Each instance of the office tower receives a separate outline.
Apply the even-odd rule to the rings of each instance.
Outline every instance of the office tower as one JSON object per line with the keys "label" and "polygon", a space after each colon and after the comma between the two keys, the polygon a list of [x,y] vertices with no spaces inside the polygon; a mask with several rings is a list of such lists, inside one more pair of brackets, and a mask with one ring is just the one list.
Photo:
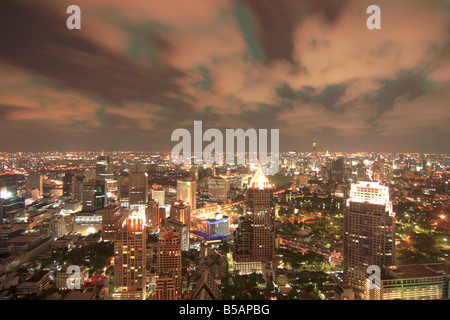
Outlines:
{"label": "office tower", "polygon": [[188,202],[192,210],[196,209],[196,202],[197,182],[195,181],[185,181],[180,180],[178,181],[177,182],[177,200],[182,200]]}
{"label": "office tower", "polygon": [[220,300],[221,296],[218,286],[208,269],[206,269],[196,284],[195,289],[192,295],[192,300]]}
{"label": "office tower", "polygon": [[333,182],[342,183],[344,182],[344,159],[343,157],[339,157],[339,158],[331,163],[331,179]]}
{"label": "office tower", "polygon": [[32,189],[38,189],[39,191],[39,196],[42,196],[43,194],[43,176],[39,174],[35,173],[32,173],[27,177],[26,182],[26,188],[28,193],[30,193]]}
{"label": "office tower", "polygon": [[229,235],[229,218],[228,216],[224,216],[220,214],[217,214],[214,218],[208,219],[206,221],[206,236],[209,237],[225,237]]}
{"label": "office tower", "polygon": [[246,209],[246,215],[250,220],[252,224],[251,255],[254,258],[271,260],[274,256],[275,242],[275,227],[274,229],[275,219],[273,193],[273,189],[268,180],[264,175],[260,167],[254,175],[251,180],[247,190]]}
{"label": "office tower", "polygon": [[143,208],[148,201],[148,174],[143,172],[131,172],[129,175],[129,208],[132,209],[136,208],[138,209]]}
{"label": "office tower", "polygon": [[190,206],[187,202],[183,201],[175,201],[172,205],[170,209],[170,217],[175,220],[177,220],[187,225],[188,227],[188,232],[190,232],[191,223],[190,216],[190,210],[191,210]]}
{"label": "office tower", "polygon": [[91,180],[96,179],[96,169],[87,169],[86,171],[85,169],[84,176],[86,181],[87,181]]}
{"label": "office tower", "polygon": [[112,180],[114,178],[114,174],[112,165],[111,160],[109,156],[106,156],[102,153],[103,154],[97,157],[96,168],[96,179],[108,180]]}
{"label": "office tower", "polygon": [[359,162],[356,169],[357,177],[357,181],[365,181],[372,180],[370,176],[368,175],[368,171],[366,167],[363,162]]}
{"label": "office tower", "polygon": [[250,258],[252,245],[251,246],[252,240],[252,222],[248,216],[244,216],[239,218],[238,223],[238,227],[236,231],[236,238],[234,242],[234,252],[240,257]]}
{"label": "office tower", "polygon": [[344,212],[344,259],[343,263],[344,281],[358,293],[364,290],[364,286],[367,268],[372,265],[378,266],[381,270],[384,266],[390,266],[394,265],[394,253],[395,237],[394,224],[395,214],[392,210],[392,204],[389,198],[389,188],[383,185],[379,182],[374,182],[360,181],[359,183],[351,185],[350,198],[348,199],[347,206]]}
{"label": "office tower", "polygon": [[143,209],[137,213],[131,215],[125,219],[122,229],[118,232],[117,237],[114,243],[115,252],[114,261],[114,286],[115,290],[113,296],[114,300],[145,300],[147,295],[146,292],[146,238],[145,215]]}
{"label": "office tower", "polygon": [[158,202],[153,199],[150,199],[146,205],[145,209],[146,215],[147,226],[148,226],[150,230],[155,232],[159,230],[160,224],[162,219],[161,219],[160,215],[159,206]]}
{"label": "office tower", "polygon": [[105,204],[105,180],[88,180],[83,185],[83,211],[90,211],[92,212],[104,208]]}
{"label": "office tower", "polygon": [[222,178],[216,178],[208,178],[208,196],[210,201],[219,202],[227,202],[228,196],[227,198],[227,193],[229,188],[229,184],[227,180]]}
{"label": "office tower", "polygon": [[152,199],[153,199],[158,202],[159,206],[161,207],[165,206],[165,192],[164,190],[160,190],[152,189],[152,196],[151,194]]}
{"label": "office tower", "polygon": [[0,198],[0,224],[2,224],[6,222],[10,222],[20,215],[22,215],[24,211],[25,205],[25,201],[23,197],[17,196],[11,196],[13,197],[4,198]]}
{"label": "office tower", "polygon": [[197,165],[193,165],[192,167],[191,165],[190,172],[190,178],[195,181],[198,181],[199,179],[199,167]]}
{"label": "office tower", "polygon": [[85,178],[85,176],[73,176],[72,179],[71,188],[71,192],[74,199],[75,200],[81,201],[83,197],[83,185]]}
{"label": "office tower", "polygon": [[156,273],[157,275],[155,292],[156,294],[154,299],[160,298],[164,295],[160,293],[165,290],[173,281],[174,294],[171,294],[169,298],[176,300],[181,296],[182,290],[182,270],[181,247],[181,235],[173,227],[169,226],[165,228],[162,228],[159,234],[157,250],[157,267]]}
{"label": "office tower", "polygon": [[239,218],[235,241],[233,246],[231,263],[234,270],[241,272],[243,274],[250,274],[254,272],[261,273],[263,264],[271,264],[274,258],[275,244],[275,219],[273,195],[273,189],[268,180],[264,175],[260,167],[255,173],[250,182],[247,190],[246,211],[244,217]]}
{"label": "office tower", "polygon": [[63,196],[70,196],[72,193],[72,183],[74,175],[70,172],[66,172],[64,175],[63,180]]}
{"label": "office tower", "polygon": [[118,196],[119,198],[120,206],[124,208],[129,208],[129,177],[127,176],[122,176],[122,175],[118,177]]}
{"label": "office tower", "polygon": [[120,229],[124,221],[125,217],[121,212],[120,207],[116,205],[108,205],[99,212],[102,216],[102,239],[105,241],[113,241],[115,240]]}
{"label": "office tower", "polygon": [[163,220],[162,222],[163,226],[166,230],[169,228],[171,228],[180,234],[181,250],[184,251],[188,251],[189,249],[189,233],[187,225],[181,222],[170,217],[168,218]]}

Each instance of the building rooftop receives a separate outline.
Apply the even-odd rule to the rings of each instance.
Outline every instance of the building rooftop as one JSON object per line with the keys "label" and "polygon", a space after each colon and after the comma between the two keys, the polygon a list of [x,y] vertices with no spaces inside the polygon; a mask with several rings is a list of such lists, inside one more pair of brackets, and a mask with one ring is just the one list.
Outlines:
{"label": "building rooftop", "polygon": [[390,268],[386,268],[387,273],[384,279],[401,279],[416,278],[437,276],[446,275],[450,275],[450,264],[442,263],[437,263],[435,264],[421,264],[401,265],[396,267]]}

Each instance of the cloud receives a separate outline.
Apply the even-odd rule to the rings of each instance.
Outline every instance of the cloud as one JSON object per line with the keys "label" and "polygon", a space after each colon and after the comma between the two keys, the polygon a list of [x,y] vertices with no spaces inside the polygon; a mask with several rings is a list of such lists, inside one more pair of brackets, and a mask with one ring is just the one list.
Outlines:
{"label": "cloud", "polygon": [[427,130],[438,131],[442,135],[449,135],[450,121],[449,105],[450,97],[450,86],[448,83],[445,85],[439,85],[429,89],[427,92],[415,98],[404,96],[398,97],[393,104],[392,109],[384,113],[382,117],[378,120],[379,125],[378,130],[380,135],[385,136],[403,136],[423,132]]}

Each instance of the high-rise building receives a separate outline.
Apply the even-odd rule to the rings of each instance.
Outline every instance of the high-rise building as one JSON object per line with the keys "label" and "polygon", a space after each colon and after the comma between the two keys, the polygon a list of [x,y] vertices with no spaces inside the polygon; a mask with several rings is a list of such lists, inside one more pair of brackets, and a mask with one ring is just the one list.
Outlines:
{"label": "high-rise building", "polygon": [[114,178],[114,174],[112,165],[111,160],[109,156],[106,156],[102,153],[103,154],[97,157],[96,168],[96,179],[108,180],[112,180]]}
{"label": "high-rise building", "polygon": [[239,219],[235,242],[233,248],[232,263],[234,269],[246,274],[254,272],[262,272],[262,267],[263,263],[270,263],[274,260],[275,244],[275,219],[273,193],[273,187],[272,187],[260,167],[253,176],[250,182],[247,190],[246,211],[245,216]]}
{"label": "high-rise building", "polygon": [[103,240],[108,241],[113,241],[115,240],[120,229],[123,223],[125,216],[121,214],[120,206],[115,205],[108,205],[99,212],[102,216],[102,236]]}
{"label": "high-rise building", "polygon": [[[181,234],[175,230],[171,225],[165,228],[162,228],[159,234],[157,249],[157,267],[156,273],[157,275],[154,299],[168,299],[170,298],[175,300],[180,298],[182,291],[182,267],[181,244]],[[171,287],[173,282],[174,293],[172,290],[170,295],[163,293],[168,290],[166,289]]]}
{"label": "high-rise building", "polygon": [[106,198],[105,189],[105,180],[90,180],[83,183],[83,211],[90,211],[92,212],[104,208],[105,204],[105,196]]}
{"label": "high-rise building", "polygon": [[199,167],[197,165],[193,165],[192,167],[191,165],[190,172],[190,178],[193,180],[198,181],[199,179]]}
{"label": "high-rise building", "polygon": [[227,197],[227,193],[229,188],[229,184],[227,180],[222,178],[214,177],[215,178],[210,177],[212,178],[208,178],[208,196],[210,201],[219,202],[226,202],[228,198]]}
{"label": "high-rise building", "polygon": [[331,165],[331,179],[333,182],[342,183],[344,182],[344,159],[343,157],[339,157],[339,158],[332,162]]}
{"label": "high-rise building", "polygon": [[250,219],[252,225],[251,256],[255,258],[271,260],[274,256],[275,242],[275,219],[273,193],[273,189],[268,180],[264,175],[260,167],[254,175],[251,180],[247,190],[247,197],[246,214]]}
{"label": "high-rise building", "polygon": [[196,201],[197,183],[196,181],[180,180],[178,181],[177,182],[177,200],[182,200],[188,202],[192,210],[196,209]]}
{"label": "high-rise building", "polygon": [[152,190],[151,198],[158,202],[159,206],[160,207],[165,206],[165,190],[161,190],[153,189]]}
{"label": "high-rise building", "polygon": [[74,175],[70,172],[66,172],[64,175],[63,180],[63,196],[70,196],[72,193],[72,183]]}
{"label": "high-rise building", "polygon": [[191,222],[190,213],[191,209],[189,204],[187,202],[183,201],[176,201],[171,205],[170,212],[170,217],[175,220],[177,220],[187,225],[188,227],[188,232],[190,232]]}
{"label": "high-rise building", "polygon": [[74,199],[75,200],[82,201],[83,195],[83,185],[85,178],[84,174],[80,176],[74,176],[72,177],[71,190],[72,195]]}
{"label": "high-rise building", "polygon": [[40,174],[36,173],[32,173],[27,177],[26,182],[26,188],[29,193],[30,193],[32,189],[38,189],[39,191],[39,196],[42,196],[43,194],[43,176]]}
{"label": "high-rise building", "polygon": [[129,208],[132,209],[145,207],[145,205],[148,201],[148,174],[145,172],[131,172],[129,175]]}
{"label": "high-rise building", "polygon": [[395,262],[395,253],[394,249],[395,243],[394,223],[395,215],[392,210],[392,203],[389,197],[389,188],[383,185],[379,182],[360,181],[359,183],[351,185],[350,198],[348,199],[347,206],[344,212],[344,258],[343,263],[344,281],[357,292],[362,292],[364,288],[367,268],[372,265],[378,266],[381,270],[384,266],[392,266]]}
{"label": "high-rise building", "polygon": [[10,222],[20,215],[23,214],[25,206],[25,201],[23,197],[19,196],[12,196],[14,197],[5,198],[7,199],[0,198],[0,224],[7,222]]}
{"label": "high-rise building", "polygon": [[180,233],[181,250],[184,251],[188,251],[189,249],[189,235],[188,226],[182,222],[169,217],[169,218],[163,220],[163,228],[167,229],[172,227],[175,231]]}
{"label": "high-rise building", "polygon": [[145,209],[146,213],[146,218],[148,228],[153,231],[158,231],[160,226],[161,220],[159,209],[159,205],[158,202],[153,199],[150,199],[146,205]]}
{"label": "high-rise building", "polygon": [[174,280],[173,272],[160,272],[157,276],[156,280],[156,284],[155,288],[153,292],[152,300],[179,300],[179,295],[175,287]]}
{"label": "high-rise building", "polygon": [[114,243],[115,252],[114,259],[114,286],[115,290],[113,296],[113,300],[145,300],[147,296],[146,291],[146,242],[147,234],[145,224],[145,216],[144,209],[126,218],[121,230],[120,230]]}
{"label": "high-rise building", "polygon": [[127,176],[122,176],[122,175],[118,177],[118,199],[119,197],[120,206],[125,208],[129,208],[129,177]]}

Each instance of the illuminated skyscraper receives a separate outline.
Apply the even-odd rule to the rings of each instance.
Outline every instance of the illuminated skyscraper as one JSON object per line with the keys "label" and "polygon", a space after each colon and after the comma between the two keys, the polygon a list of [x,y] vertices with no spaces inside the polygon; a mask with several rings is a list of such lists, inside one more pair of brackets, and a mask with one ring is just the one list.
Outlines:
{"label": "illuminated skyscraper", "polygon": [[153,231],[158,231],[160,226],[161,221],[159,207],[158,202],[153,199],[150,199],[146,205],[145,209],[146,213],[146,218],[148,228]]}
{"label": "illuminated skyscraper", "polygon": [[394,224],[395,214],[392,210],[392,203],[389,198],[389,188],[383,185],[379,182],[373,182],[361,181],[357,184],[352,184],[350,194],[344,214],[344,259],[343,263],[344,271],[344,281],[358,292],[361,292],[364,288],[367,268],[372,265],[376,265],[381,269],[385,266],[392,266],[395,262],[395,250],[394,252],[395,238]]}
{"label": "illuminated skyscraper", "polygon": [[157,276],[153,299],[158,300],[167,300],[171,299],[176,300],[180,298],[182,291],[182,267],[181,244],[181,235],[172,226],[168,226],[161,229],[159,236],[157,250]]}
{"label": "illuminated skyscraper", "polygon": [[262,262],[273,262],[275,247],[275,217],[273,195],[273,189],[268,180],[265,176],[260,167],[250,181],[247,192],[247,200],[245,216],[240,218],[238,222],[239,226],[236,232],[236,237],[233,252],[233,268],[240,271],[245,274],[256,272],[261,272]]}
{"label": "illuminated skyscraper", "polygon": [[148,174],[143,172],[131,172],[129,175],[129,208],[132,209],[137,208],[139,209],[145,206],[148,201]]}
{"label": "illuminated skyscraper", "polygon": [[104,208],[105,204],[105,180],[90,180],[83,183],[83,211],[95,211]]}
{"label": "illuminated skyscraper", "polygon": [[146,242],[147,234],[145,224],[145,214],[144,210],[140,210],[139,212],[131,215],[125,219],[122,229],[118,233],[116,240],[114,243],[115,250],[114,263],[114,289],[113,300],[146,300]]}
{"label": "illuminated skyscraper", "polygon": [[191,209],[196,209],[196,202],[197,182],[195,181],[184,181],[181,180],[177,181],[177,200],[181,200],[185,201],[189,203]]}
{"label": "illuminated skyscraper", "polygon": [[165,190],[160,190],[152,189],[151,196],[151,198],[158,202],[160,208],[161,207],[165,206]]}
{"label": "illuminated skyscraper", "polygon": [[247,192],[247,200],[246,214],[250,219],[252,223],[251,257],[270,260],[274,257],[275,241],[275,230],[274,226],[275,222],[274,204],[273,197],[273,189],[268,180],[265,176],[260,167],[251,179]]}
{"label": "illuminated skyscraper", "polygon": [[110,205],[101,210],[102,220],[102,239],[106,241],[114,241],[123,223],[125,216],[121,214],[120,206],[115,205]]}
{"label": "illuminated skyscraper", "polygon": [[96,164],[96,179],[108,180],[112,180],[114,178],[114,174],[112,165],[111,160],[109,156],[105,156],[102,152],[102,155],[98,156]]}
{"label": "illuminated skyscraper", "polygon": [[191,210],[190,206],[187,202],[183,201],[176,201],[171,205],[170,212],[170,217],[175,220],[177,220],[187,225],[188,227],[188,232],[190,232],[191,222],[190,210]]}

